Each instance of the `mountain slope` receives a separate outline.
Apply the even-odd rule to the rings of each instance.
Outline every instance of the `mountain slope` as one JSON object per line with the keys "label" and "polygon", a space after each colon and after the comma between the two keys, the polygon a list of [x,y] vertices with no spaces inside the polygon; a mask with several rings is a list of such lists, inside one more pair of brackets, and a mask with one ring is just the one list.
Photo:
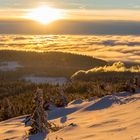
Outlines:
{"label": "mountain slope", "polygon": [[119,93],[112,95],[106,96],[102,98],[98,99],[91,99],[91,101],[76,100],[70,103],[69,103],[68,107],[64,108],[55,108],[53,111],[49,112],[49,119],[59,125],[65,127],[57,132],[51,133],[48,135],[38,134],[33,136],[27,137],[25,132],[30,128],[28,127],[24,127],[23,121],[25,116],[22,117],[11,119],[0,123],[0,132],[1,140],[8,139],[18,139],[16,140],[23,139],[36,140],[40,139],[51,140],[93,140],[107,140],[105,139],[112,140],[140,140],[140,133],[139,135],[140,127],[140,91],[136,94],[132,95],[124,92],[125,93]]}

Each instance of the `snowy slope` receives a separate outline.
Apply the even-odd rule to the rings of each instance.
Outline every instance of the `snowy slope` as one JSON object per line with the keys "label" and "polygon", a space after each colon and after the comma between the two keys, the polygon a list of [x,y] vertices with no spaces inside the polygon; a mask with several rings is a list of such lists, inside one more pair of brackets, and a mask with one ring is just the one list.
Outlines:
{"label": "snowy slope", "polygon": [[26,132],[30,127],[25,127],[23,121],[25,117],[20,117],[8,120],[0,123],[0,140],[12,139],[23,140],[21,139],[38,140],[140,140],[140,91],[138,94],[132,95],[128,93],[120,93],[108,96],[102,97],[104,98],[88,101],[77,100],[70,103],[67,108],[57,108],[50,112],[49,113],[49,119],[59,125],[64,127],[64,128],[56,132],[47,135],[43,134],[38,134],[33,136],[27,137]]}

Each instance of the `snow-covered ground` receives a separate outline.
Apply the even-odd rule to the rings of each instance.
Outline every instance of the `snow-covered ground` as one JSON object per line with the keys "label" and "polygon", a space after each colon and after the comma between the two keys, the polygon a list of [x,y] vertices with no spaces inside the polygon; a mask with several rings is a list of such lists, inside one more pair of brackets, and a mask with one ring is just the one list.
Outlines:
{"label": "snow-covered ground", "polygon": [[68,104],[68,107],[64,108],[56,108],[52,111],[49,112],[49,120],[63,127],[62,129],[56,132],[48,134],[39,134],[27,137],[26,133],[30,127],[25,127],[23,121],[25,117],[20,117],[11,119],[0,123],[0,140],[7,140],[12,139],[21,140],[25,139],[34,140],[140,140],[140,91],[136,94],[132,95],[129,93],[119,93],[112,95],[106,96],[102,98],[88,101],[76,100]]}
{"label": "snow-covered ground", "polygon": [[9,61],[7,62],[0,62],[0,71],[15,71],[18,69],[16,68],[24,67],[22,66],[19,64],[17,63],[19,62],[13,61]]}
{"label": "snow-covered ground", "polygon": [[46,77],[32,76],[27,76],[22,78],[25,79],[23,80],[29,81],[33,83],[39,84],[42,83],[58,84],[61,85],[66,83],[67,81],[68,80],[64,77]]}

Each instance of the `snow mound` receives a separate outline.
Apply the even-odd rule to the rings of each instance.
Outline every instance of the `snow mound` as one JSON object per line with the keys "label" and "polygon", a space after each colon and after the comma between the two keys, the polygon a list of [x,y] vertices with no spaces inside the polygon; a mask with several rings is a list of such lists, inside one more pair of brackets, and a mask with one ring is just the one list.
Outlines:
{"label": "snow mound", "polygon": [[84,111],[90,111],[104,109],[108,108],[115,104],[121,104],[125,103],[122,99],[116,96],[108,96],[104,97],[100,99],[97,101],[96,101],[86,108],[85,107]]}

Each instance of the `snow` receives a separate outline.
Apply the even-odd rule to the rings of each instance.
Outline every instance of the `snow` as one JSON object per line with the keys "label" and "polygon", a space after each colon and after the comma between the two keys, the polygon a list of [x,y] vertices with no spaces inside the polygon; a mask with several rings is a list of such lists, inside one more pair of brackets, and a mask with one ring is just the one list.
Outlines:
{"label": "snow", "polygon": [[42,83],[56,84],[57,84],[61,85],[66,83],[67,81],[68,80],[64,77],[46,77],[32,76],[27,76],[23,78],[24,80],[29,81],[33,83],[39,84]]}
{"label": "snow", "polygon": [[23,140],[26,135],[26,130],[27,132],[29,128],[27,128],[24,126],[24,122],[23,122],[25,118],[26,117],[22,116],[20,117],[19,117],[11,119],[1,122],[0,123],[0,139],[3,140],[15,140],[13,139],[19,140]]}
{"label": "snow", "polygon": [[0,62],[0,71],[16,71],[18,67],[19,68],[24,66],[19,65],[18,62],[14,61],[9,61],[7,62]]}
{"label": "snow", "polygon": [[55,108],[51,111],[48,112],[49,116],[49,120],[55,123],[60,126],[63,126],[63,128],[56,132],[51,133],[47,134],[41,134],[41,133],[31,136],[27,136],[25,132],[27,132],[30,127],[25,127],[23,121],[23,117],[14,118],[6,121],[0,122],[0,132],[1,140],[9,139],[24,140],[22,139],[31,140],[140,140],[140,91],[136,94],[132,94],[124,92],[106,96],[98,99],[93,99],[89,101],[83,101],[79,99],[75,100],[68,104],[67,108]]}
{"label": "snow", "polygon": [[75,100],[69,103],[69,105],[75,104],[79,104],[83,103],[83,100],[82,99],[78,99],[76,100]]}

